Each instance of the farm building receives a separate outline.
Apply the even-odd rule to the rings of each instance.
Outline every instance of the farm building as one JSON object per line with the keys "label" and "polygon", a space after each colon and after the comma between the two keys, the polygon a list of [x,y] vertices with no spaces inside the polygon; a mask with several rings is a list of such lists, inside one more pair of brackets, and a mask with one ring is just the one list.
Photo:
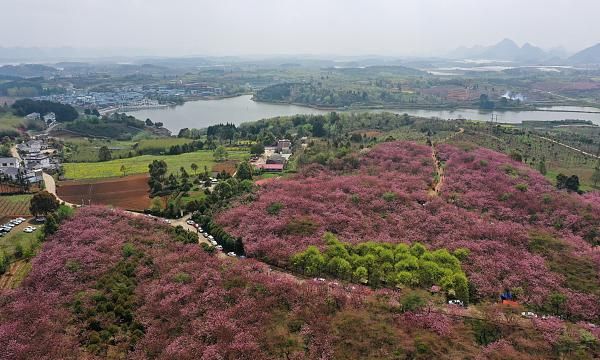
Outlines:
{"label": "farm building", "polygon": [[258,164],[256,165],[257,169],[260,169],[266,172],[282,172],[284,168],[284,164]]}

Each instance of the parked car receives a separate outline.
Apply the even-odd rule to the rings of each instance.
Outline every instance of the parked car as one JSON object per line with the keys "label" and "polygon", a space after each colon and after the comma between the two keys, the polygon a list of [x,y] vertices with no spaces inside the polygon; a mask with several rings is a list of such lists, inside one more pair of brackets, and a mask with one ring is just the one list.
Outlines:
{"label": "parked car", "polygon": [[223,250],[223,247],[220,245],[218,245],[214,247],[218,250],[221,251]]}
{"label": "parked car", "polygon": [[26,227],[23,231],[26,233],[30,233],[35,232],[33,231],[35,230],[30,227]]}
{"label": "parked car", "polygon": [[192,220],[188,220],[185,222],[189,225],[195,225],[195,222]]}
{"label": "parked car", "polygon": [[538,316],[534,313],[530,311],[525,311],[527,312],[522,312],[521,315],[522,317],[527,318],[537,318]]}
{"label": "parked car", "polygon": [[227,256],[233,257],[237,257],[236,256],[235,252],[229,252],[228,251]]}
{"label": "parked car", "polygon": [[453,305],[464,307],[464,303],[461,300],[455,299],[451,300],[450,301],[449,299],[448,304]]}
{"label": "parked car", "polygon": [[214,237],[212,235],[208,235],[208,239],[213,240],[214,240]]}
{"label": "parked car", "polygon": [[212,244],[210,245],[216,246],[219,244],[215,241],[213,240],[208,241]]}
{"label": "parked car", "polygon": [[208,237],[209,236],[207,232],[204,232],[203,235],[204,237]]}

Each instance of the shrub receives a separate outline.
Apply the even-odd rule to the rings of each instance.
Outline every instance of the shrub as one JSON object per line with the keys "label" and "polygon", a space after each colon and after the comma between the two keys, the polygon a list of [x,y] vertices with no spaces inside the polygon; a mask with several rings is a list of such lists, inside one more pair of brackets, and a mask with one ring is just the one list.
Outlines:
{"label": "shrub", "polygon": [[270,215],[278,215],[283,207],[283,204],[279,202],[274,202],[270,204],[269,204],[267,208],[267,213]]}

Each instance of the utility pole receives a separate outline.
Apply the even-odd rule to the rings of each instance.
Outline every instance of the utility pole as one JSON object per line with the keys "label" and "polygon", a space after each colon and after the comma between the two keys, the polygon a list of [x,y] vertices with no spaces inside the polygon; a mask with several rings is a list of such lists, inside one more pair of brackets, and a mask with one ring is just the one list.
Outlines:
{"label": "utility pole", "polygon": [[494,125],[495,121],[497,124],[498,120],[498,115],[493,113],[491,113],[490,128],[490,132],[493,132]]}

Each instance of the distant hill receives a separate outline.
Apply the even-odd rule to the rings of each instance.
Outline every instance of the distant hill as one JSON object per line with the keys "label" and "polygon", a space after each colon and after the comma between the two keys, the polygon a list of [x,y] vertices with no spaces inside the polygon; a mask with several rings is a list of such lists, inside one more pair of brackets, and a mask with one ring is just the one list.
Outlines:
{"label": "distant hill", "polygon": [[527,43],[520,47],[512,40],[508,39],[505,39],[494,45],[490,46],[477,46],[470,48],[462,47],[455,50],[448,55],[452,58],[460,59],[473,58],[495,60],[501,60],[523,62],[540,62],[546,60],[555,54],[550,54],[542,49],[531,44]]}
{"label": "distant hill", "polygon": [[19,65],[8,65],[0,66],[0,75],[5,76],[18,77],[23,78],[42,77],[51,76],[59,72],[59,70],[55,68],[48,66],[36,64],[23,64]]}
{"label": "distant hill", "polygon": [[599,43],[591,47],[585,49],[579,52],[572,56],[568,59],[570,63],[581,64],[600,64],[600,43]]}
{"label": "distant hill", "polygon": [[417,76],[426,75],[427,73],[423,71],[416,69],[404,66],[396,65],[379,65],[375,66],[369,66],[363,67],[359,66],[355,67],[343,67],[333,68],[329,70],[348,74],[361,75],[381,75],[390,74],[394,75]]}

